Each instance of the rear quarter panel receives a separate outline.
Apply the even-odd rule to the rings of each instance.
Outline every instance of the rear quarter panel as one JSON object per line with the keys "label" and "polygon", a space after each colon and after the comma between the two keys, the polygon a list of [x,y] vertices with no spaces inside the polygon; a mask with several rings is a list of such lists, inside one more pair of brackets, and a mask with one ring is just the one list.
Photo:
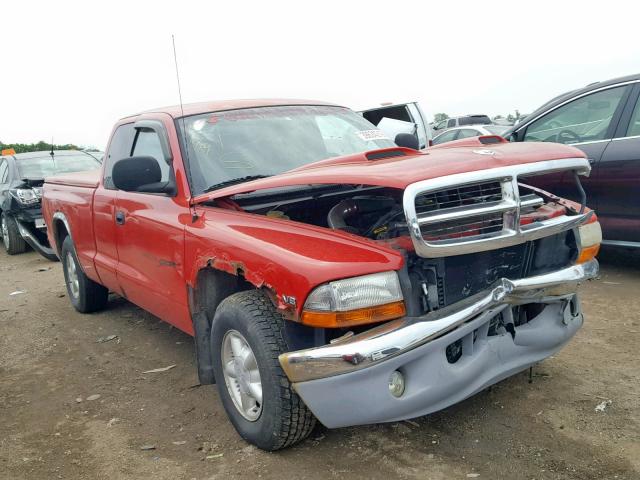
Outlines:
{"label": "rear quarter panel", "polygon": [[78,259],[86,275],[95,281],[100,282],[93,260],[96,250],[93,226],[93,196],[95,188],[89,186],[67,185],[56,183],[45,183],[43,195],[43,214],[47,227],[47,233],[50,243],[59,255],[62,245],[57,245],[56,234],[58,226],[53,218],[56,213],[61,213],[66,219],[68,227],[75,246]]}

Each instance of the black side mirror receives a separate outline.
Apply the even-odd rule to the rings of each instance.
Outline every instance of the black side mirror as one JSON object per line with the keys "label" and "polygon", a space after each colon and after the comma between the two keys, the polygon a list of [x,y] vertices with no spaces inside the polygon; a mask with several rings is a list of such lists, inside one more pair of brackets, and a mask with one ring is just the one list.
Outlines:
{"label": "black side mirror", "polygon": [[395,140],[396,145],[403,147],[410,148],[415,150],[419,150],[419,142],[417,136],[413,134],[404,133],[400,133],[396,135]]}
{"label": "black side mirror", "polygon": [[172,195],[176,194],[176,186],[173,180],[161,182],[162,172],[158,161],[154,157],[146,156],[139,156],[126,158],[119,160],[113,165],[112,176],[112,182],[118,190],[149,193],[161,193]]}

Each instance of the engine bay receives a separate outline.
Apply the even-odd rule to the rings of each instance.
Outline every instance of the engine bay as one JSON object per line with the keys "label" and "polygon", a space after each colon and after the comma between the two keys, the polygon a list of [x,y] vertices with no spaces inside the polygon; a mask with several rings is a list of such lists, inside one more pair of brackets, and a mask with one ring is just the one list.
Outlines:
{"label": "engine bay", "polygon": [[381,187],[342,185],[321,185],[291,188],[273,192],[260,192],[236,196],[232,199],[242,210],[275,218],[281,218],[346,232],[374,240],[379,240],[396,237],[406,234],[406,227],[402,206],[402,190]]}

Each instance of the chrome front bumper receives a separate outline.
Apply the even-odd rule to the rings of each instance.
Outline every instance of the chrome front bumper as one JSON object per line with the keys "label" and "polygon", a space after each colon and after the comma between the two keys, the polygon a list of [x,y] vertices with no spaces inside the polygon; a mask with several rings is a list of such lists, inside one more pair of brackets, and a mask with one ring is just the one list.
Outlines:
{"label": "chrome front bumper", "polygon": [[[418,416],[444,408],[551,355],[572,337],[583,322],[576,294],[578,283],[598,275],[598,262],[594,260],[551,273],[517,280],[502,279],[487,291],[421,317],[408,317],[384,324],[361,334],[340,339],[326,346],[281,354],[279,359],[283,369],[299,394],[321,422],[330,427],[389,421]],[[488,337],[489,321],[498,314],[511,315],[509,306],[543,302],[547,305],[542,312],[528,323],[516,328],[515,338],[510,334]],[[407,393],[401,398],[392,397],[387,388],[388,376],[398,368],[407,375]],[[463,342],[463,362],[448,364],[445,354],[446,347],[460,338]],[[464,358],[474,352],[475,360],[470,362]]]}

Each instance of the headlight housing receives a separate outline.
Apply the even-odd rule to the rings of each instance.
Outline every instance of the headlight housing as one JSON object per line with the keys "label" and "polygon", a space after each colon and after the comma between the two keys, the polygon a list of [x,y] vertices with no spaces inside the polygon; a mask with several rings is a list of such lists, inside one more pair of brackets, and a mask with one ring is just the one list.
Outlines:
{"label": "headlight housing", "polygon": [[305,302],[301,320],[304,324],[317,327],[334,328],[344,327],[379,322],[403,316],[405,312],[403,297],[397,273],[393,271],[379,273],[344,279],[323,284],[312,291]]}
{"label": "headlight housing", "polygon": [[42,189],[37,190],[30,188],[19,188],[10,190],[11,195],[19,202],[25,205],[29,205],[38,203],[42,195]]}
{"label": "headlight housing", "polygon": [[579,252],[576,262],[578,264],[585,263],[595,258],[599,251],[602,240],[602,234],[601,227],[598,221],[594,221],[580,226],[574,230],[575,235]]}

